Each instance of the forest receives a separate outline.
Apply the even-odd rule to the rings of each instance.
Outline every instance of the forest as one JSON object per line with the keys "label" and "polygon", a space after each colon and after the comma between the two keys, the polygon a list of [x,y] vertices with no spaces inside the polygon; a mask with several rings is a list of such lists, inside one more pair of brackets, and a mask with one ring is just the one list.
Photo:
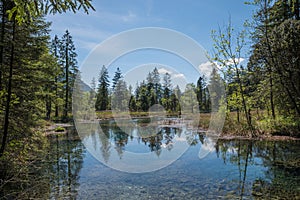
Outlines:
{"label": "forest", "polygon": [[[185,91],[180,91],[179,87],[172,85],[170,74],[166,73],[161,76],[156,69],[149,73],[145,80],[133,87],[125,84],[119,67],[113,78],[109,80],[107,69],[103,67],[100,72],[98,86],[94,80],[93,87],[96,92],[96,111],[111,110],[112,104],[117,105],[112,108],[123,111],[128,109],[132,112],[146,112],[153,105],[159,103],[171,115],[179,115],[182,107],[189,108],[189,113],[210,113],[214,95],[209,93],[209,88],[214,81],[223,81],[226,91],[227,115],[223,133],[256,136],[267,134],[299,136],[300,79],[299,40],[299,1],[256,1],[245,3],[257,8],[252,20],[245,22],[245,29],[237,32],[229,19],[228,25],[212,31],[211,36],[214,42],[214,51],[208,56],[211,62],[219,71],[213,70],[210,80],[204,76],[199,77],[196,83],[187,84]],[[241,61],[248,58],[246,63]],[[192,94],[196,98],[189,98]],[[121,98],[122,102],[115,102]],[[104,117],[99,114],[99,118]]]}
{"label": "forest", "polygon": [[147,77],[141,82],[136,84],[135,89],[125,81],[120,68],[118,68],[113,77],[111,83],[109,80],[108,71],[104,65],[100,72],[98,87],[96,87],[96,83],[93,81],[92,85],[94,94],[89,94],[90,98],[95,98],[95,107],[96,111],[105,111],[113,109],[120,111],[124,111],[128,110],[131,112],[147,112],[151,106],[158,104],[162,105],[169,115],[179,116],[182,109],[181,107],[185,107],[190,113],[204,112],[210,112],[210,98],[208,89],[209,85],[207,85],[204,76],[199,78],[196,85],[192,83],[187,84],[185,90],[181,91],[179,85],[173,86],[171,75],[167,71],[165,74],[161,75],[156,67],[148,73]]}
{"label": "forest", "polygon": [[[166,73],[161,76],[156,68],[149,73],[145,80],[134,86],[130,86],[124,81],[120,65],[113,77],[109,77],[107,69],[103,64],[99,62],[99,76],[94,79],[91,85],[90,90],[86,92],[87,100],[95,101],[95,108],[98,118],[110,116],[110,111],[112,107],[123,112],[127,109],[135,115],[146,113],[153,104],[161,104],[170,116],[179,116],[183,106],[196,114],[198,110],[206,116],[210,116],[212,94],[208,93],[211,81],[223,81],[226,91],[226,118],[223,134],[257,137],[265,135],[282,135],[296,137],[300,137],[300,12],[300,0],[253,0],[245,6],[252,6],[255,11],[252,19],[245,23],[245,30],[236,30],[229,20],[228,25],[212,31],[211,36],[214,42],[214,51],[208,54],[209,59],[219,70],[213,70],[215,80],[208,80],[204,77],[199,77],[198,82],[188,84],[184,91],[172,83],[170,74]],[[80,72],[77,61],[76,44],[68,30],[53,38],[50,37],[51,23],[45,20],[45,15],[81,11],[86,13],[93,12],[92,2],[88,0],[38,0],[34,1],[12,0],[1,0],[0,5],[0,127],[0,169],[7,169],[9,165],[11,171],[1,170],[0,178],[7,177],[11,178],[10,173],[19,171],[21,165],[26,165],[39,159],[45,154],[44,150],[49,148],[44,132],[44,127],[52,123],[59,122],[72,123],[72,101],[73,87]],[[240,59],[247,54],[247,64],[241,64]],[[195,102],[188,97],[195,94]]]}

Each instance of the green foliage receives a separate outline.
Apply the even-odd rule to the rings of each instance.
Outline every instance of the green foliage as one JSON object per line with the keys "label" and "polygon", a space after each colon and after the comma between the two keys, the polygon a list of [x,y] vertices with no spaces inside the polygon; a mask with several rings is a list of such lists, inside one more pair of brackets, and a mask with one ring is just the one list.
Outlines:
{"label": "green foliage", "polygon": [[184,92],[182,96],[181,97],[180,101],[181,105],[181,112],[185,114],[192,113],[199,113],[198,107],[198,103],[197,98],[195,85],[192,82],[191,84],[187,84]]}
{"label": "green foliage", "polygon": [[[299,55],[300,51],[299,48],[300,44],[299,37],[299,1],[286,1],[278,0],[276,1],[258,1],[254,4],[260,7],[254,17],[255,22],[254,30],[252,34],[253,41],[252,52],[248,67],[251,71],[253,79],[256,85],[256,89],[254,89],[252,95],[256,98],[253,98],[255,105],[264,109],[270,109],[273,120],[274,120],[281,115],[288,117],[289,116],[299,116],[300,112],[299,91],[300,91],[299,78]],[[262,99],[258,97],[263,97],[263,102]]]}
{"label": "green foliage", "polygon": [[123,78],[123,76],[119,67],[118,67],[116,72],[115,73],[115,74],[112,80],[112,89],[114,90],[116,86],[117,85],[119,80]]}
{"label": "green foliage", "polygon": [[0,168],[5,170],[1,170],[0,176],[2,181],[0,189],[3,198],[25,199],[34,198],[47,198],[48,193],[49,181],[47,178],[41,176],[41,174],[45,172],[45,169],[42,169],[39,163],[40,161],[45,159],[47,151],[48,145],[49,145],[47,140],[41,132],[37,131],[31,135],[31,137],[13,140],[10,140],[8,144],[5,152],[1,158],[0,156]]}
{"label": "green foliage", "polygon": [[129,91],[128,91],[126,82],[123,80],[119,80],[115,86],[114,90],[111,96],[111,105],[112,109],[120,111],[124,111],[128,110],[129,103],[130,97]]}
{"label": "green foliage", "polygon": [[[57,39],[50,48],[52,53],[49,53],[49,31],[50,23],[45,22],[45,18],[40,17],[47,13],[64,12],[71,9],[74,11],[82,8],[86,11],[92,7],[89,1],[42,1],[24,1],[17,0],[13,1],[1,1],[0,6],[1,17],[0,46],[0,126],[1,147],[0,158],[0,168],[6,170],[1,170],[0,177],[1,181],[0,194],[4,194],[2,189],[5,184],[12,188],[23,189],[25,194],[10,194],[4,198],[28,199],[31,198],[47,198],[48,189],[47,186],[48,180],[39,177],[40,167],[36,162],[44,158],[46,150],[47,142],[42,133],[38,131],[38,127],[44,124],[42,120],[45,116],[50,120],[53,103],[57,108],[63,105],[62,96],[64,83],[61,63],[59,59],[61,41]],[[71,76],[71,80],[75,81],[76,62],[70,61],[69,65],[72,72]],[[37,189],[43,196],[35,196],[36,194],[30,194],[24,191],[31,191],[34,193]],[[70,53],[74,49],[69,42],[71,48]]]}
{"label": "green foliage", "polygon": [[280,115],[275,119],[272,119],[267,117],[262,119],[258,122],[257,128],[262,131],[266,133],[270,133],[274,135],[282,135],[289,136],[298,137],[300,136],[299,131],[300,123],[299,119],[295,119],[295,118],[291,116],[289,117],[284,117]]}
{"label": "green foliage", "polygon": [[[49,37],[48,34],[49,23],[45,23],[42,18],[36,18],[31,24],[18,26],[14,25],[14,22],[5,21],[5,25],[8,32],[4,32],[4,43],[7,47],[2,51],[3,61],[1,64],[2,79],[1,92],[5,97],[1,103],[0,109],[2,114],[0,120],[1,138],[3,137],[2,146],[5,146],[5,138],[4,136],[10,134],[7,143],[11,140],[25,137],[29,137],[32,133],[31,127],[35,126],[37,120],[44,116],[45,108],[45,100],[51,94],[50,89],[47,85],[51,84],[51,80],[55,73],[54,69],[52,65],[56,61],[48,54],[49,50],[47,46]],[[13,29],[15,29],[14,37],[8,37]],[[46,90],[47,86],[50,90]]]}
{"label": "green foliage", "polygon": [[63,110],[64,110],[63,115],[64,118],[68,118],[68,114],[71,110],[72,86],[73,88],[75,81],[75,80],[78,73],[77,58],[77,56],[75,46],[72,37],[67,29],[65,33],[62,37],[59,47],[59,64],[64,67],[63,68],[63,77],[62,81],[64,84],[64,105],[65,103]]}
{"label": "green foliage", "polygon": [[109,75],[108,77],[108,72],[105,66],[103,66],[100,72],[100,75],[98,81],[98,87],[97,91],[95,107],[97,111],[105,110],[109,109],[109,93],[108,89],[109,85],[109,79],[108,81]]}
{"label": "green foliage", "polygon": [[61,13],[69,11],[75,12],[82,9],[84,12],[88,14],[90,9],[94,10],[93,6],[91,4],[91,0],[36,0],[13,0],[11,4],[13,4],[12,8],[9,10],[7,12],[10,20],[14,18],[17,20],[18,24],[26,23],[31,22],[37,17],[42,15],[51,14]]}

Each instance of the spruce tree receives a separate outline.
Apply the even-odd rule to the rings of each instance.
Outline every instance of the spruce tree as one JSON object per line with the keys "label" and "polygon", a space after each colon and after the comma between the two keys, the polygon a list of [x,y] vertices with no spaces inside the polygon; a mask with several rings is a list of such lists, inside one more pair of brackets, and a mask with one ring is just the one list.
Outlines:
{"label": "spruce tree", "polygon": [[63,116],[65,120],[68,118],[68,114],[71,109],[71,103],[70,105],[72,93],[72,88],[74,84],[76,76],[78,72],[77,59],[77,55],[75,51],[75,46],[72,37],[67,29],[61,40],[60,49],[60,61],[61,63],[64,67],[64,80],[65,86],[64,84],[65,91],[64,100],[65,98]]}
{"label": "spruce tree", "polygon": [[160,75],[157,68],[155,67],[153,71],[152,72],[152,76],[154,91],[156,95],[156,99],[155,102],[156,104],[159,103],[161,98],[162,98],[162,94],[160,80]]}
{"label": "spruce tree", "polygon": [[50,52],[56,60],[57,64],[55,66],[56,70],[56,74],[54,78],[54,84],[55,96],[54,100],[55,108],[55,118],[58,118],[59,116],[59,107],[61,106],[63,99],[62,100],[63,79],[63,67],[59,64],[61,64],[60,59],[60,47],[61,42],[57,35],[54,35],[56,36],[52,39],[50,47]]}
{"label": "spruce tree", "polygon": [[119,67],[118,67],[116,71],[112,80],[112,88],[114,91],[116,84],[117,86],[118,81],[123,78],[123,76],[121,71]]}
{"label": "spruce tree", "polygon": [[120,111],[126,111],[129,105],[130,96],[129,91],[128,91],[126,82],[122,79],[120,79],[115,86],[115,88],[113,91],[111,98],[112,98],[111,103],[112,101],[112,109]]}
{"label": "spruce tree", "polygon": [[170,103],[170,98],[172,90],[171,87],[172,87],[171,80],[171,75],[167,72],[163,77],[163,82],[162,86],[163,90],[163,97],[161,101],[162,101],[162,105],[164,106],[166,110],[171,110]]}
{"label": "spruce tree", "polygon": [[[49,23],[45,23],[43,18],[37,18],[29,24],[19,25],[13,20],[6,23],[6,31],[4,39],[5,44],[8,44],[3,52],[3,62],[2,69],[4,69],[3,80],[5,87],[3,87],[0,93],[6,94],[2,103],[4,103],[4,107],[1,106],[0,118],[1,126],[1,135],[2,139],[0,152],[0,156],[3,155],[6,144],[15,139],[21,140],[25,137],[30,137],[32,131],[31,127],[35,125],[37,120],[46,113],[45,98],[52,96],[49,88],[49,83],[53,77],[52,57],[49,55],[48,42],[49,37],[48,33]],[[7,37],[9,33],[11,36]],[[49,90],[45,90],[47,87]]]}
{"label": "spruce tree", "polygon": [[98,87],[97,91],[95,107],[97,111],[101,111],[106,110],[108,109],[109,101],[109,79],[108,72],[105,66],[103,66],[100,72],[100,75],[98,81]]}

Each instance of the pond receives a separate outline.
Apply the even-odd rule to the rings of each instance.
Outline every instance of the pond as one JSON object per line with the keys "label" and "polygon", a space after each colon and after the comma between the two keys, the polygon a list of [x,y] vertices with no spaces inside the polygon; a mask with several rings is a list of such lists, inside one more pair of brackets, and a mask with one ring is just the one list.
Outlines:
{"label": "pond", "polygon": [[[263,141],[241,140],[215,140],[211,142],[205,133],[191,131],[187,129],[176,127],[160,127],[159,132],[149,137],[141,138],[137,129],[133,127],[131,135],[124,133],[121,128],[111,121],[101,122],[101,131],[87,124],[82,127],[87,130],[85,135],[70,131],[66,136],[53,136],[49,138],[51,147],[46,163],[48,169],[44,171],[44,176],[48,176],[49,182],[49,199],[300,199],[300,141]],[[143,155],[150,155],[151,161],[156,162],[160,160],[165,164],[172,152],[180,150],[181,143],[175,141],[180,141],[188,144],[188,148],[174,161],[172,160],[159,169],[154,168],[148,172],[136,173],[126,172],[126,166],[120,170],[112,169],[111,165],[112,161],[121,163],[126,160],[130,152]],[[205,156],[199,157],[199,150],[206,146],[210,150]],[[150,162],[143,160],[138,162],[147,169]],[[187,140],[180,140],[183,136]],[[139,167],[132,170],[140,170]]]}

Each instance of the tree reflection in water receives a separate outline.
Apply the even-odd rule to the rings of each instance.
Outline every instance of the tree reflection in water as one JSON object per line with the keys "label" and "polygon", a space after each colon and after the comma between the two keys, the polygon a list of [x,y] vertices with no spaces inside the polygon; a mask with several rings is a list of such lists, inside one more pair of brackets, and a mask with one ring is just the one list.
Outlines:
{"label": "tree reflection in water", "polygon": [[50,198],[59,199],[74,199],[76,198],[79,185],[79,173],[82,167],[83,161],[84,151],[84,147],[79,138],[77,134],[73,131],[69,131],[66,136],[54,136],[50,141],[50,150],[48,160],[53,164],[48,166],[48,171],[50,179],[50,186],[51,190],[50,194]]}
{"label": "tree reflection in water", "polygon": [[[222,157],[224,163],[229,162],[238,166],[240,180],[239,181],[239,188],[236,188],[240,195],[240,199],[242,199],[245,191],[245,185],[247,185],[247,170],[249,165],[262,165],[268,168],[265,172],[265,177],[254,180],[252,184],[252,195],[254,199],[296,199],[300,197],[299,182],[300,184],[300,154],[299,156],[300,149],[298,141],[262,141],[240,140],[218,140],[216,147],[216,151],[217,155]],[[258,159],[262,161],[262,163],[258,163]]]}
{"label": "tree reflection in water", "polygon": [[[158,129],[157,126],[147,126],[147,128],[143,128],[142,126],[132,127],[126,127],[126,132],[122,129],[124,128],[119,126],[114,122],[110,122],[108,127],[107,123],[100,123],[101,130],[98,130],[98,133],[101,144],[101,149],[102,155],[106,161],[109,159],[111,148],[110,142],[113,141],[113,144],[120,158],[121,158],[127,145],[129,140],[131,141],[136,140],[140,144],[142,143],[148,147],[150,152],[155,152],[158,157],[161,153],[162,147],[170,151],[173,149],[173,145],[174,141],[173,141],[176,135],[180,137],[183,130],[178,128],[165,127]],[[97,137],[94,133],[93,136],[94,138]],[[93,139],[94,143],[97,140]]]}
{"label": "tree reflection in water", "polygon": [[[212,180],[211,185],[221,185],[216,187],[216,197],[230,192],[231,197],[235,199],[242,199],[246,198],[255,199],[297,199],[300,195],[300,153],[299,141],[286,141],[282,142],[243,140],[226,140],[218,139],[214,146],[215,154],[210,154],[209,158],[215,160],[222,160],[223,166],[218,166],[218,170],[225,170],[220,175],[227,177],[226,173],[230,172],[234,175],[228,177],[224,182],[220,183],[219,177],[211,177]],[[182,135],[182,131],[186,131],[186,142],[197,149],[204,145],[208,138],[204,133],[189,131],[176,128],[166,127],[162,128],[157,131],[156,127],[148,128],[149,133],[134,127],[126,128],[127,133],[121,128],[112,123],[103,123],[100,127],[89,125],[84,126],[86,133],[81,139],[92,138],[93,148],[98,150],[106,161],[108,161],[113,151],[118,153],[116,154],[121,160],[126,150],[133,150],[129,148],[134,142],[135,148],[145,148],[148,152],[152,152],[160,157],[164,148],[166,153],[173,150],[176,137]],[[51,179],[52,198],[59,199],[76,197],[79,185],[78,175],[81,168],[84,152],[84,148],[78,138],[73,138],[69,136],[66,140],[59,138],[54,138],[51,144],[52,165],[49,170],[53,175]],[[173,167],[176,168],[176,174],[181,170],[183,175],[187,173],[185,177],[187,182],[177,188],[184,187],[188,196],[195,199],[197,194],[201,191],[195,192],[195,185],[203,187],[202,182],[197,182],[196,176],[202,181],[202,169],[192,171],[187,169]],[[189,160],[189,157],[185,157],[186,166],[191,168],[194,162],[201,167],[207,160],[195,161],[197,159]],[[146,185],[149,184],[154,188],[159,186],[151,185],[152,179],[148,180],[141,178]],[[118,173],[124,177],[124,180],[133,178],[129,175]],[[169,166],[168,173],[174,176],[173,168]],[[160,172],[153,174],[153,180],[160,176]],[[221,189],[224,184],[229,186],[225,189]],[[117,172],[106,170],[112,174]],[[122,186],[122,180],[118,179],[119,182]],[[209,170],[217,170],[215,167]],[[134,179],[133,180],[140,180],[140,178]],[[256,172],[256,169],[262,170]],[[174,178],[169,177],[171,181]],[[155,193],[150,195],[159,195]],[[101,131],[97,129],[101,127]],[[190,181],[187,177],[191,177]]]}

